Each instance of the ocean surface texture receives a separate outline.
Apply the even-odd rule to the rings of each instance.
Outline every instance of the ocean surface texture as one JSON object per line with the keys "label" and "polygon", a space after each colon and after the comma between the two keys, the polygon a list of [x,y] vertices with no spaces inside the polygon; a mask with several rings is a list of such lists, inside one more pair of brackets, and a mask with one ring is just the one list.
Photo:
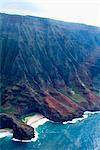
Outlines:
{"label": "ocean surface texture", "polygon": [[100,150],[100,112],[93,114],[88,113],[88,117],[86,117],[87,115],[86,113],[84,116],[85,119],[82,120],[81,118],[76,120],[75,119],[70,123],[59,124],[55,123],[49,121],[44,124],[39,126],[36,130],[38,133],[38,137],[36,141],[32,141],[27,143],[17,142],[12,140],[12,135],[8,133],[8,134],[6,137],[0,138],[0,146],[1,150]]}

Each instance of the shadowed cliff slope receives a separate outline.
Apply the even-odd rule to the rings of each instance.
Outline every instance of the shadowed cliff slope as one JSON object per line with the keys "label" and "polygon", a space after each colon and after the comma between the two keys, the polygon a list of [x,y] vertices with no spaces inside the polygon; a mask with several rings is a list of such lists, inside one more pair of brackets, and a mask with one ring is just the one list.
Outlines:
{"label": "shadowed cliff slope", "polygon": [[18,117],[24,114],[27,114],[33,112],[38,112],[50,119],[59,122],[67,120],[82,115],[83,111],[88,110],[100,110],[100,95],[99,97],[100,89],[100,28],[81,24],[68,23],[54,20],[35,17],[27,16],[20,16],[14,15],[0,14],[0,65],[1,95],[1,112],[10,113]]}

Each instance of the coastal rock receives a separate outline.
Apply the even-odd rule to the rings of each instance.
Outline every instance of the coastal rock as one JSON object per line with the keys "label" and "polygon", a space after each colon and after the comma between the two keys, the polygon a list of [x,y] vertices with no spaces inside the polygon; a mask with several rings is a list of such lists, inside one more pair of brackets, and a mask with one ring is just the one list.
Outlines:
{"label": "coastal rock", "polygon": [[34,129],[31,127],[22,122],[13,116],[6,114],[1,113],[0,116],[0,129],[7,128],[9,128],[13,130],[13,138],[20,140],[32,140],[30,139],[34,138]]}
{"label": "coastal rock", "polygon": [[[56,21],[51,19],[27,16],[0,14],[0,54],[0,65],[1,63],[0,71],[1,89],[0,93],[1,97],[1,108],[2,112],[7,112],[11,115],[20,117],[26,114],[37,112],[42,114],[49,119],[57,122],[61,122],[69,120],[75,117],[81,116],[85,110],[100,110],[100,44],[100,28],[98,27],[90,26],[82,24],[72,23],[68,23],[60,21]],[[15,125],[13,127],[14,133],[17,129],[18,131],[15,135],[19,137],[20,132],[24,138],[25,134],[23,128]]]}

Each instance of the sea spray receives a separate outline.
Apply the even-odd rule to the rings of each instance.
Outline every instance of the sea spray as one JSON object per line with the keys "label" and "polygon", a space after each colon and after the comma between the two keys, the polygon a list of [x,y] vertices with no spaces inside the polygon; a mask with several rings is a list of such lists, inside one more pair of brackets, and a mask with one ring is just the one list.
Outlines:
{"label": "sea spray", "polygon": [[37,133],[36,128],[40,126],[41,125],[42,125],[48,121],[50,121],[46,118],[43,118],[34,123],[30,124],[27,122],[27,125],[29,125],[34,128],[35,136],[35,137],[30,140],[21,140],[13,138],[12,140],[14,141],[21,142],[35,142],[38,138],[38,131]]}
{"label": "sea spray", "polygon": [[92,111],[85,111],[81,118],[75,118],[70,121],[63,122],[63,124],[71,124],[75,123],[79,121],[81,121],[85,119],[89,116],[95,114],[100,113],[100,111],[90,112]]}
{"label": "sea spray", "polygon": [[13,134],[13,133],[9,131],[3,131],[5,132],[0,132],[0,138],[11,136],[12,138]]}
{"label": "sea spray", "polygon": [[[12,138],[12,140],[22,142],[33,142],[31,141],[35,142],[38,138],[39,134],[38,136],[37,128],[41,125],[45,124],[47,121],[51,122],[53,121],[51,121],[46,118],[43,118],[41,119],[36,122],[31,124],[30,126],[32,126],[35,130],[35,138],[33,138],[30,140],[19,140],[11,137],[14,136],[13,135],[13,133],[8,130],[8,131],[1,132],[0,134],[0,138],[6,137],[10,137]],[[81,121],[85,119],[91,115],[95,114],[100,113],[100,111],[91,112],[89,111],[85,111],[82,117],[80,118],[75,118],[71,121],[63,122],[63,124],[71,124],[75,123],[79,121]]]}

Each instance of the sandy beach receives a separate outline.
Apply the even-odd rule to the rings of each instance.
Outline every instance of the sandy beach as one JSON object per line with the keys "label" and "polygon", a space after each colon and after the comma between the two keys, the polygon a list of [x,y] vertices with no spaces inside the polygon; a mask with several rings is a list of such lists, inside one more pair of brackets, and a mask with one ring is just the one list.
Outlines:
{"label": "sandy beach", "polygon": [[7,129],[0,129],[0,133],[8,132],[12,132],[12,129],[5,128]]}
{"label": "sandy beach", "polygon": [[10,136],[11,135],[12,137],[13,133],[12,129],[5,128],[7,129],[0,129],[0,138],[7,137],[5,136]]}
{"label": "sandy beach", "polygon": [[30,125],[46,117],[42,116],[44,115],[38,114],[34,114],[36,115],[25,117],[25,119],[23,120],[26,124]]}
{"label": "sandy beach", "polygon": [[26,116],[24,120],[23,120],[26,124],[31,126],[35,128],[39,127],[38,126],[43,124],[47,121],[49,120],[42,115],[40,114],[35,114],[35,115],[27,117]]}
{"label": "sandy beach", "polygon": [[[38,126],[43,124],[49,120],[42,115],[40,114],[34,114],[36,115],[26,117],[21,121],[23,121],[28,125],[29,125],[36,129]],[[13,131],[11,130],[13,129],[9,129],[8,128],[4,129],[0,129],[0,138],[11,135]]]}

